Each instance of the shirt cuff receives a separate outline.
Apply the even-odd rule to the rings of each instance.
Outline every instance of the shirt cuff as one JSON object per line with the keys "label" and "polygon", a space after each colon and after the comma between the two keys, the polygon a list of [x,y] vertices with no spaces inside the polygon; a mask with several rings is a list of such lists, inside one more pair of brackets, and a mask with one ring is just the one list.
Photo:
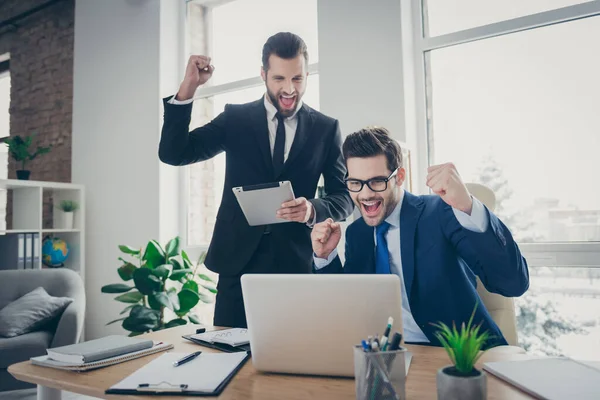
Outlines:
{"label": "shirt cuff", "polygon": [[182,100],[181,101],[176,99],[176,95],[172,95],[174,96],[169,100],[168,101],[169,104],[180,105],[184,105],[192,103],[194,99]]}
{"label": "shirt cuff", "polygon": [[472,196],[473,203],[472,207],[471,216],[461,211],[454,208],[453,209],[455,216],[462,227],[471,231],[479,233],[482,233],[486,231],[488,227],[489,221],[485,208],[482,203],[478,200]]}
{"label": "shirt cuff", "polygon": [[315,266],[315,269],[319,270],[327,266],[328,265],[337,257],[338,253],[337,254],[337,249],[334,249],[328,257],[327,259],[319,258],[313,253],[313,258]]}
{"label": "shirt cuff", "polygon": [[[316,222],[316,211],[313,204],[309,202],[312,205],[308,208],[307,213],[307,214],[305,218],[305,222],[308,227],[313,228]],[[311,219],[310,220],[310,215],[311,209],[314,210],[313,218]]]}

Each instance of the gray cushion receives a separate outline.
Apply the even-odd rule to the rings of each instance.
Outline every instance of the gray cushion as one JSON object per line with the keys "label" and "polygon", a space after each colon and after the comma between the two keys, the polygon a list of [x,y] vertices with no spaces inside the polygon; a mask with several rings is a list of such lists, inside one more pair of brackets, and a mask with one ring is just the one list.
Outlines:
{"label": "gray cushion", "polygon": [[44,355],[49,347],[53,337],[53,333],[46,331],[38,331],[10,338],[0,338],[0,368],[6,368],[12,364],[28,360],[32,357]]}
{"label": "gray cushion", "polygon": [[63,297],[52,297],[41,287],[39,287],[12,302],[0,310],[0,337],[13,337],[34,331],[42,327],[61,314],[64,310],[74,299]]}

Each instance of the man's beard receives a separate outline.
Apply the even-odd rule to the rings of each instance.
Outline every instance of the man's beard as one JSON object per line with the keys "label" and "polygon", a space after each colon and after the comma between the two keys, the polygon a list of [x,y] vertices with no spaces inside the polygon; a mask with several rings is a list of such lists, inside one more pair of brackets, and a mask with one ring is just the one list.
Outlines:
{"label": "man's beard", "polygon": [[295,108],[293,109],[283,109],[280,107],[279,100],[279,95],[274,94],[268,87],[266,87],[267,95],[268,95],[271,102],[280,114],[286,117],[293,115],[296,110],[301,98],[303,94],[297,92],[296,97],[295,104]]}

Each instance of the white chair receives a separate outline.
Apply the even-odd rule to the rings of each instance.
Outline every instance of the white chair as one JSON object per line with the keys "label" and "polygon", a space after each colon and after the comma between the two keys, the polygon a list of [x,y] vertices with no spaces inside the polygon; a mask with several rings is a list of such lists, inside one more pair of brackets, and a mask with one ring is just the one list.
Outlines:
{"label": "white chair", "polygon": [[[523,349],[518,346],[518,339],[516,325],[516,320],[515,307],[513,299],[509,298],[487,291],[478,277],[477,280],[477,291],[483,303],[494,321],[498,326],[510,346],[500,346],[491,350],[497,351],[521,353],[526,353]],[[476,183],[466,183],[467,190],[491,211],[495,211],[496,199],[494,192],[486,186]]]}

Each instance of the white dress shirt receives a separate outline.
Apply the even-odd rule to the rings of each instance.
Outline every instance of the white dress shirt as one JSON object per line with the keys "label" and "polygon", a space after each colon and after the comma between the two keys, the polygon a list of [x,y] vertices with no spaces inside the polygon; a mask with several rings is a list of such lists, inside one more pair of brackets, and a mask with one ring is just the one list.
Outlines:
{"label": "white dress shirt", "polygon": [[[393,211],[385,220],[391,225],[386,234],[386,238],[390,260],[390,267],[391,273],[400,276],[402,297],[402,318],[405,341],[410,342],[430,342],[429,341],[416,322],[411,312],[403,278],[400,239],[400,214],[405,191],[401,190],[400,201]],[[460,224],[466,229],[476,232],[481,233],[486,231],[489,223],[487,215],[483,206],[477,199],[473,198],[473,204],[471,216],[461,211],[453,208],[455,216]],[[315,268],[320,269],[326,266],[333,261],[337,255],[337,250],[334,250],[327,259],[322,259],[314,256]],[[375,244],[377,244],[375,229],[374,230]]]}

